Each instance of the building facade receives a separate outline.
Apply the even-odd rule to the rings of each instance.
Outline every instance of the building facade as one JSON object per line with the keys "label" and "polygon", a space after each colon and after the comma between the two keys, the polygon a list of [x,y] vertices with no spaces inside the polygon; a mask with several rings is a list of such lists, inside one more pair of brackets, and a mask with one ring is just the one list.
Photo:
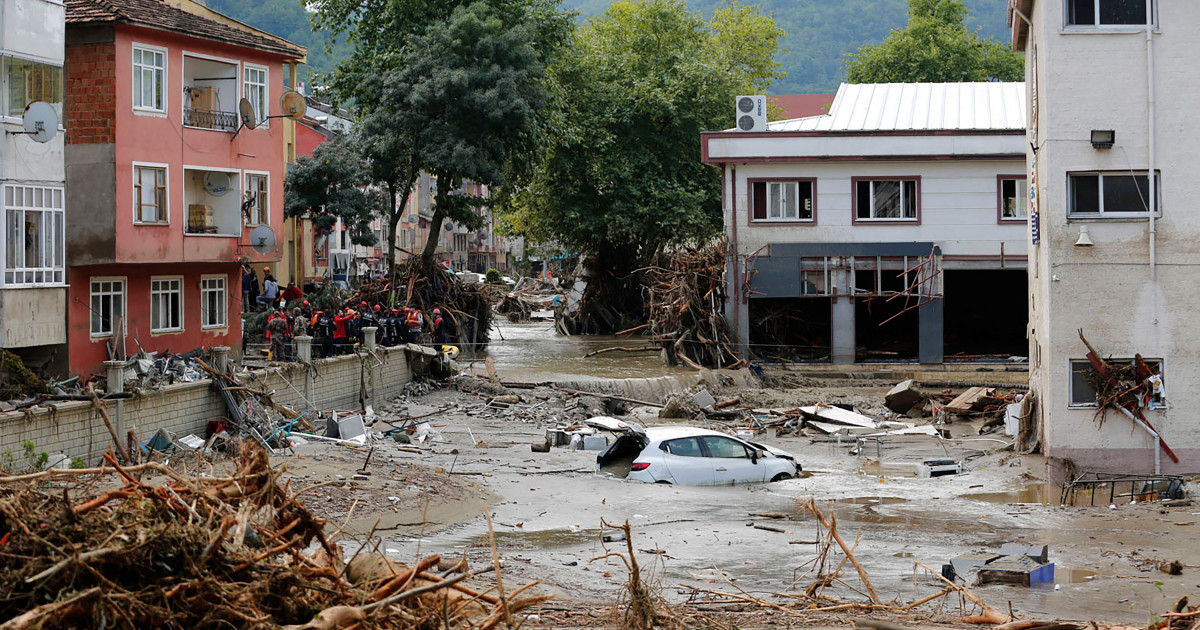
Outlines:
{"label": "building facade", "polygon": [[734,325],[744,353],[766,358],[834,363],[1008,360],[1026,355],[1025,266],[1024,88],[1021,83],[967,83],[963,84],[842,84],[828,114],[769,123],[765,131],[732,130],[702,134],[703,161],[722,170],[725,236],[729,247],[727,319]]}
{"label": "building facade", "polygon": [[[251,263],[262,273],[280,259],[279,249],[260,254],[249,238],[254,229],[265,225],[279,238],[283,220],[283,185],[291,121],[280,117],[278,100],[305,50],[288,42],[155,0],[67,0],[66,202],[70,368],[80,375],[99,371],[101,362],[145,351],[186,352],[203,346],[224,345],[241,348],[240,264]],[[249,101],[257,126],[244,126],[238,112],[241,99]]]}
{"label": "building facade", "polygon": [[[66,358],[60,350],[66,342],[64,314],[67,302],[64,232],[64,136],[62,132],[64,89],[63,74],[65,26],[63,4],[48,0],[1,0],[0,11],[0,128],[0,218],[4,236],[0,243],[0,348],[16,353],[32,367],[61,371],[53,360]],[[28,105],[38,102],[47,103],[54,111],[52,137],[28,135],[23,123]]]}
{"label": "building facade", "polygon": [[[1060,473],[1069,460],[1076,470],[1119,473],[1194,472],[1200,469],[1200,434],[1194,430],[1193,411],[1200,398],[1193,385],[1200,380],[1200,329],[1192,319],[1200,310],[1200,217],[1192,209],[1192,188],[1200,162],[1195,146],[1200,130],[1194,107],[1200,90],[1200,45],[1189,28],[1200,25],[1200,4],[1186,0],[1016,0],[1009,5],[1014,48],[1025,53],[1029,104],[1027,158],[1033,200],[1029,250],[1031,390],[1037,395],[1043,449]],[[1096,351],[1112,362],[1131,361],[1139,355],[1161,376],[1165,395],[1152,398],[1140,410],[1149,426],[1110,409],[1100,425],[1095,392],[1086,378],[1089,365],[1080,330]],[[1159,438],[1173,450],[1178,462],[1158,446]]]}

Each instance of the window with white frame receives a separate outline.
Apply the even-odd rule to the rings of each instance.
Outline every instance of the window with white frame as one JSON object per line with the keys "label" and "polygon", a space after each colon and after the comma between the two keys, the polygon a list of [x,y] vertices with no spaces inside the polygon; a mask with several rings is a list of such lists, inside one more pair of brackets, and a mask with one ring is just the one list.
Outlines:
{"label": "window with white frame", "polygon": [[1000,211],[1000,221],[1025,221],[1028,215],[1028,193],[1026,177],[1003,177],[999,179]]}
{"label": "window with white frame", "polygon": [[166,66],[166,54],[165,50],[134,45],[133,50],[133,105],[135,109],[163,112],[166,110],[166,93],[165,88]]}
{"label": "window with white frame", "polygon": [[201,329],[222,328],[227,327],[228,300],[225,276],[204,276],[201,280]]}
{"label": "window with white frame", "polygon": [[[1097,380],[1101,378],[1088,359],[1070,360],[1069,407],[1095,407],[1097,403]],[[1166,407],[1166,399],[1162,360],[1144,358],[1143,362],[1149,375],[1142,383],[1139,395],[1144,406],[1152,409]],[[1110,358],[1105,361],[1111,366],[1124,365],[1136,367],[1137,359],[1123,358]]]}
{"label": "window with white frame", "polygon": [[134,165],[134,223],[146,223],[159,224],[168,223],[166,185],[167,171],[166,167]]}
{"label": "window with white frame", "polygon": [[[1147,2],[1153,0],[1065,0],[1065,22],[1068,27],[1100,27],[1136,25],[1144,26],[1147,22]],[[1151,10],[1156,11],[1157,7],[1152,5]]]}
{"label": "window with white frame", "polygon": [[243,97],[249,100],[254,109],[256,122],[262,124],[268,114],[267,105],[267,78],[268,72],[266,68],[254,66],[248,64],[243,67]]}
{"label": "window with white frame", "polygon": [[[1149,181],[1146,172],[1122,172],[1068,173],[1068,216],[1074,218],[1147,218],[1149,205]],[[1156,194],[1156,214],[1161,215],[1161,194]],[[1161,190],[1161,183],[1156,176],[1156,184]]]}
{"label": "window with white frame", "polygon": [[151,333],[183,331],[182,316],[183,296],[182,291],[182,278],[151,278]]}
{"label": "window with white frame", "polygon": [[5,55],[0,58],[1,73],[0,88],[3,92],[3,108],[0,113],[9,116],[20,117],[31,102],[44,101],[53,106],[61,120],[64,88],[63,67]]}
{"label": "window with white frame", "polygon": [[246,189],[244,198],[245,220],[247,225],[266,225],[269,221],[269,198],[268,175],[246,173]]}
{"label": "window with white frame", "polygon": [[918,219],[918,209],[919,205],[917,179],[859,179],[855,181],[855,191],[856,220],[861,221],[914,221]]}
{"label": "window with white frame", "polygon": [[791,180],[787,181],[751,181],[753,211],[752,218],[756,221],[812,221],[814,217],[814,180]]}
{"label": "window with white frame", "polygon": [[0,285],[9,286],[60,284],[65,282],[64,259],[64,189],[55,187],[5,185],[3,189],[4,249],[3,280]]}
{"label": "window with white frame", "polygon": [[113,336],[119,321],[125,329],[123,318],[125,314],[125,283],[123,279],[92,278],[90,282],[90,326],[91,336],[96,337]]}

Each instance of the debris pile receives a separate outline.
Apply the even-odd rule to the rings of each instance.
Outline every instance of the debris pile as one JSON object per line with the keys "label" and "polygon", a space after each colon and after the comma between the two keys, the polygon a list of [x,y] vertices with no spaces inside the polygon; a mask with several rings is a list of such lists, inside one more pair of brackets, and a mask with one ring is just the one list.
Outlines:
{"label": "debris pile", "polygon": [[505,316],[513,322],[548,319],[554,319],[554,309],[562,305],[564,298],[558,286],[544,279],[527,277],[522,279],[507,293],[503,297],[495,309],[497,313]]}
{"label": "debris pile", "polygon": [[[463,562],[441,575],[426,573],[441,560],[435,556],[409,568],[367,552],[354,559],[359,568],[372,561],[378,570],[343,570],[342,550],[325,537],[323,526],[287,488],[281,486],[264,450],[245,444],[235,471],[227,476],[193,477],[156,462],[122,469],[110,452],[103,468],[53,471],[0,479],[0,536],[6,552],[0,556],[0,568],[6,587],[0,613],[4,628],[67,628],[136,627],[199,630],[234,627],[299,630],[330,630],[351,625],[361,628],[492,628],[547,596],[517,597],[524,588],[513,591],[507,599],[472,590],[459,583],[472,577]],[[147,481],[155,475],[166,475],[162,482]]]}
{"label": "debris pile", "polygon": [[726,258],[726,244],[721,241],[706,247],[667,254],[662,264],[644,270],[644,282],[649,310],[648,333],[660,340],[666,350],[667,362],[673,365],[677,360],[693,368],[710,367],[737,369],[747,365],[733,349],[723,315],[726,299],[724,274]]}

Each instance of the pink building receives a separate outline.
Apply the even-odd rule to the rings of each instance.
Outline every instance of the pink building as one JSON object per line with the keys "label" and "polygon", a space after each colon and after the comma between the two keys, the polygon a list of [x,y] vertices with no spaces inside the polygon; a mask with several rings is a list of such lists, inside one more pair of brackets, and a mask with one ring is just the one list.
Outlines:
{"label": "pink building", "polygon": [[258,121],[281,114],[277,101],[306,50],[197,7],[186,11],[157,0],[67,0],[66,126],[68,309],[69,362],[72,373],[98,373],[102,361],[139,350],[183,352],[211,345],[241,346],[240,262],[251,262],[261,275],[280,258],[280,249],[262,256],[249,246],[252,229],[267,225],[282,242],[284,163],[294,149],[291,121],[280,118],[262,121],[253,130],[239,125],[238,101],[248,99]]}

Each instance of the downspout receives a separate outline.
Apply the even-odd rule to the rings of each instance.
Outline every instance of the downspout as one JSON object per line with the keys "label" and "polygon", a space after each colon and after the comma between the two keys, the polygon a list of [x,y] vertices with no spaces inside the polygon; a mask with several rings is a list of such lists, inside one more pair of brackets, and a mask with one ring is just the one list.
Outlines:
{"label": "downspout", "polygon": [[738,228],[736,202],[736,170],[732,164],[726,163],[723,168],[726,185],[724,189],[728,190],[730,212],[732,261],[731,266],[733,291],[730,297],[733,301],[734,329],[734,335],[740,347],[740,313],[742,289],[740,282],[740,273],[738,259],[739,254],[738,241]]}
{"label": "downspout", "polygon": [[1147,69],[1146,76],[1148,100],[1147,122],[1148,144],[1149,226],[1149,266],[1151,282],[1156,282],[1156,220],[1155,216],[1157,205],[1155,122],[1154,60],[1152,43],[1154,24],[1153,16],[1154,12],[1154,1],[1146,2],[1146,59]]}

